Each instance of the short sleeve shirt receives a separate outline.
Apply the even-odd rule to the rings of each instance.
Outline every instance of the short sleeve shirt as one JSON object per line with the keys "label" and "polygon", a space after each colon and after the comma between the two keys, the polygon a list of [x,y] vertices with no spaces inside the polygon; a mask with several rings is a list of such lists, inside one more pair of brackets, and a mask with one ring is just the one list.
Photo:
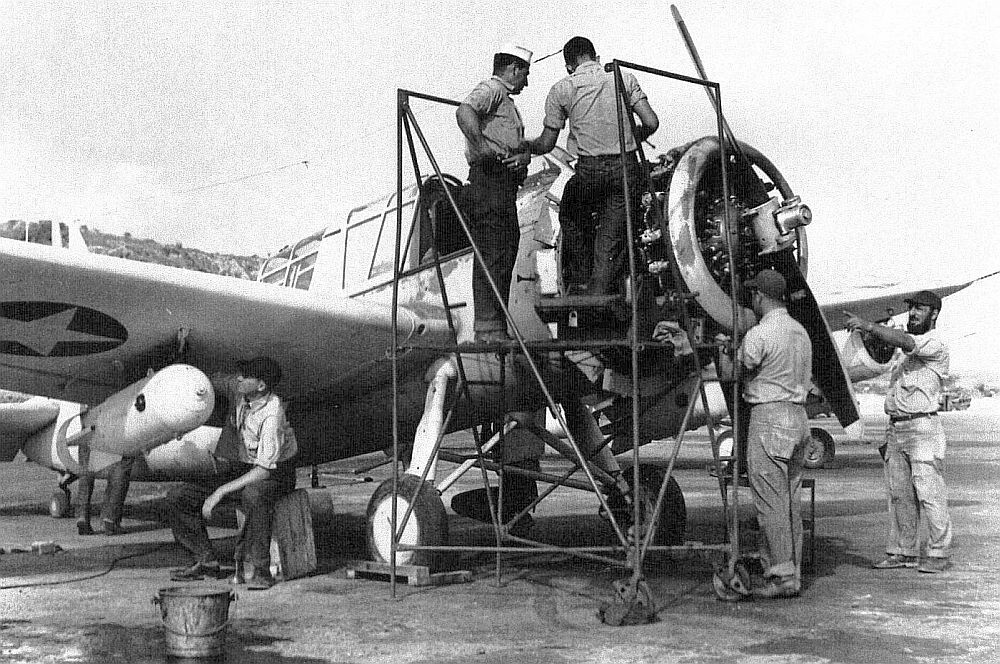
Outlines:
{"label": "short sleeve shirt", "polygon": [[[524,125],[520,114],[510,94],[507,84],[496,75],[477,85],[462,102],[472,108],[477,115],[481,132],[495,155],[507,156],[517,151],[524,139]],[[492,155],[474,154],[472,145],[467,142],[466,149],[466,158],[470,164],[482,157]]]}
{"label": "short sleeve shirt", "polygon": [[751,404],[778,402],[805,404],[811,380],[812,352],[810,340],[804,328],[788,314],[786,309],[778,308],[770,311],[753,327],[745,335],[739,351],[739,361],[752,372],[744,388],[744,398]]}
{"label": "short sleeve shirt", "polygon": [[241,401],[236,409],[236,424],[242,443],[239,456],[241,462],[252,464],[270,470],[276,469],[278,462],[285,461],[294,456],[297,451],[297,442],[285,416],[284,407],[279,397],[271,392],[266,398],[251,402]]}
{"label": "short sleeve shirt", "polygon": [[284,406],[278,396],[272,393],[261,399],[249,403],[237,390],[238,382],[234,376],[224,375],[213,379],[213,386],[226,394],[230,405],[229,414],[215,452],[217,456],[249,464],[257,465],[269,470],[276,469],[277,463],[293,458],[297,452],[297,443],[294,432],[285,416]]}
{"label": "short sleeve shirt", "polygon": [[899,355],[894,363],[885,402],[885,412],[891,415],[937,412],[942,388],[942,380],[948,374],[950,359],[948,348],[941,340],[936,330],[933,329],[922,335],[911,335],[915,344],[913,350]]}
{"label": "short sleeve shirt", "polygon": [[[605,72],[599,62],[586,62],[579,65],[575,71],[552,86],[545,102],[544,127],[561,131],[569,121],[570,137],[567,146],[568,151],[579,156],[599,156],[619,153],[619,128],[616,119],[617,105],[613,72]],[[625,129],[625,151],[635,150],[636,146],[627,115],[639,102],[647,99],[634,75],[624,71],[622,77],[628,102],[622,106],[622,119]]]}

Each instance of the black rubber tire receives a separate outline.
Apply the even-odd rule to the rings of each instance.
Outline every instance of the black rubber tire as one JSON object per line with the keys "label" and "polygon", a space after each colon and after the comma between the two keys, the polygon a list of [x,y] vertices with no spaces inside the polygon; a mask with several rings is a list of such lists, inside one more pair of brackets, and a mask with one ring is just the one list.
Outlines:
{"label": "black rubber tire", "polygon": [[[448,543],[448,524],[446,511],[440,496],[431,482],[420,483],[419,477],[408,474],[399,475],[398,488],[397,519],[402,520],[410,501],[413,500],[413,509],[400,541],[413,545],[428,546],[442,546]],[[378,562],[390,562],[391,540],[392,478],[384,481],[376,490],[369,502],[366,513],[366,537],[369,553],[372,559]],[[397,565],[407,564],[430,567],[432,571],[438,568],[445,558],[443,552],[427,551],[397,551],[396,560]]]}
{"label": "black rubber tire", "polygon": [[[656,534],[651,544],[659,546],[670,546],[683,544],[686,532],[686,506],[683,493],[675,478],[671,475],[665,495]],[[638,495],[642,502],[644,515],[651,515],[661,486],[666,475],[666,469],[657,465],[640,464],[639,471],[640,488]],[[631,487],[633,484],[633,469],[627,468],[622,471]],[[633,495],[637,494],[633,486]]]}
{"label": "black rubber tire", "polygon": [[65,492],[61,490],[56,490],[51,496],[49,503],[49,513],[52,518],[67,518],[72,516],[72,508],[69,495]]}
{"label": "black rubber tire", "polygon": [[810,430],[810,439],[806,446],[805,453],[803,459],[803,467],[810,469],[819,469],[824,467],[828,463],[832,462],[835,456],[835,443],[832,435],[824,429],[817,427],[812,427]]}

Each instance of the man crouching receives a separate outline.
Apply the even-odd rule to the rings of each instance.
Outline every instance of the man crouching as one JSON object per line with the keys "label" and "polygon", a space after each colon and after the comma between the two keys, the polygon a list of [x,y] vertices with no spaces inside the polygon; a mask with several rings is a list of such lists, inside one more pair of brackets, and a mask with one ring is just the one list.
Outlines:
{"label": "man crouching", "polygon": [[[165,518],[172,530],[175,540],[192,554],[195,561],[192,566],[174,572],[170,578],[175,581],[190,581],[228,576],[209,541],[206,525],[219,502],[232,494],[239,499],[246,518],[235,551],[236,566],[234,583],[246,583],[249,590],[269,589],[276,582],[269,572],[271,527],[274,508],[278,500],[294,490],[296,478],[293,458],[297,451],[296,438],[285,417],[284,406],[273,390],[281,378],[281,367],[270,357],[259,357],[239,364],[237,375],[213,375],[213,387],[229,397],[229,413],[215,452],[217,471],[214,477],[197,483],[186,483],[171,490],[166,498]],[[251,563],[253,571],[249,578],[244,577],[244,563]]]}

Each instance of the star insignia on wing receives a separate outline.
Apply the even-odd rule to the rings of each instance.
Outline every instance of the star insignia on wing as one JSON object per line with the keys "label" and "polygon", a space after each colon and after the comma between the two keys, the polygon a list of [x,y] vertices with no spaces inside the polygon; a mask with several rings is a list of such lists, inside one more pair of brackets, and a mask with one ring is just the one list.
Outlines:
{"label": "star insignia on wing", "polygon": [[[0,352],[48,357],[59,347],[62,351],[73,349],[78,352],[56,352],[55,356],[82,354],[107,350],[121,344],[125,337],[106,336],[99,326],[74,324],[81,307],[51,303],[40,303],[22,302],[18,303],[4,303],[0,311]],[[90,318],[95,314],[117,325],[116,321],[96,312],[92,312]],[[99,328],[88,331],[87,327]],[[116,330],[109,330],[113,335]]]}

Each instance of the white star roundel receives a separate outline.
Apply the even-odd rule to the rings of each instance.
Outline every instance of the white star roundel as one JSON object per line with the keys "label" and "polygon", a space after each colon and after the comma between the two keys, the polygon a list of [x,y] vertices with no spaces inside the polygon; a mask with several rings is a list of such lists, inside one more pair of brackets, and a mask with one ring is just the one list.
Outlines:
{"label": "white star roundel", "polygon": [[128,336],[126,328],[113,318],[101,312],[85,307],[66,303],[31,301],[0,302],[0,354],[42,357],[62,357],[93,354],[110,350],[124,343]]}

